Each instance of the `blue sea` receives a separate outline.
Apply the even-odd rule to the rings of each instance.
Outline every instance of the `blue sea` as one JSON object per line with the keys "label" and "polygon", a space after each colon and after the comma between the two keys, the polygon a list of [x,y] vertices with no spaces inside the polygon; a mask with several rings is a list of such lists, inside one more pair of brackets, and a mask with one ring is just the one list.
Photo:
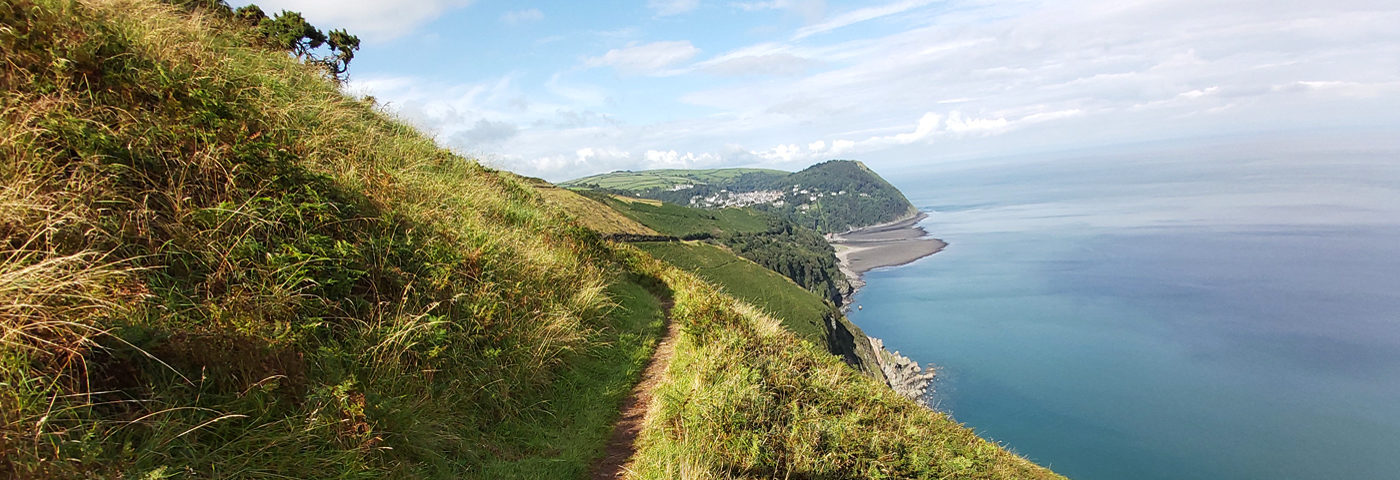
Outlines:
{"label": "blue sea", "polygon": [[1400,479],[1400,149],[1387,136],[1329,138],[1262,138],[1165,143],[1049,155],[939,161],[886,174],[929,217],[922,226],[950,244],[943,252],[908,265],[869,272],[850,317],[868,333],[914,359],[936,365],[939,375],[930,403],[986,437],[1074,479]]}

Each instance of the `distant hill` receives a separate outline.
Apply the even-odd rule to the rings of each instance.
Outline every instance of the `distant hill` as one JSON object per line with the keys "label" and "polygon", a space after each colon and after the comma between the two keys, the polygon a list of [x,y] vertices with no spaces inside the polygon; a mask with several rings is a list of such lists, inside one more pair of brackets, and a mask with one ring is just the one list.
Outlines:
{"label": "distant hill", "polygon": [[769,186],[773,180],[785,177],[791,172],[768,169],[744,168],[730,168],[726,169],[666,169],[639,171],[621,171],[585,177],[561,183],[560,186],[571,188],[592,188],[634,193],[653,191],[666,191],[680,187],[715,185],[726,187],[752,184],[759,186]]}
{"label": "distant hill", "polygon": [[899,190],[859,161],[831,160],[794,173],[759,169],[658,170],[634,172],[627,171],[596,175],[560,183],[564,187],[576,189],[595,189],[633,197],[656,199],[675,204],[703,208],[751,207],[772,212],[796,223],[823,233],[840,232],[860,227],[901,219],[916,213],[916,209]]}

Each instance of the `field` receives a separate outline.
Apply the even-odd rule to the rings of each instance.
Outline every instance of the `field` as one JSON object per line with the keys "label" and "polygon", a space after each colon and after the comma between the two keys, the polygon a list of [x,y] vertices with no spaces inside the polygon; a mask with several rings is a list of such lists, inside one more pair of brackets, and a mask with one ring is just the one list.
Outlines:
{"label": "field", "polygon": [[704,210],[652,201],[622,200],[610,195],[593,192],[583,192],[590,198],[606,205],[621,214],[662,234],[680,237],[689,237],[727,233],[754,233],[766,231],[773,225],[773,216],[748,208],[730,208],[714,210]]}
{"label": "field", "polygon": [[777,178],[789,175],[791,172],[767,169],[745,168],[734,168],[730,169],[704,169],[690,170],[674,169],[652,170],[640,172],[615,172],[585,177],[561,183],[563,187],[599,188],[604,189],[631,192],[673,188],[678,185],[693,185],[722,184],[730,182],[746,174]]}

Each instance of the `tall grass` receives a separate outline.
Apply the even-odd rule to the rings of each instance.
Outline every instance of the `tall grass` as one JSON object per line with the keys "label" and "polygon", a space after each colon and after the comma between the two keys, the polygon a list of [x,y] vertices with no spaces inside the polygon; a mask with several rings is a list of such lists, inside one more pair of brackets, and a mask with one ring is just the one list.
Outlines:
{"label": "tall grass", "polygon": [[681,322],[683,334],[641,433],[641,448],[632,466],[635,478],[652,479],[785,478],[820,479],[937,478],[1016,479],[1060,477],[980,438],[944,415],[916,405],[789,332],[772,319],[684,273],[672,270],[666,277],[676,296],[673,320]]}
{"label": "tall grass", "polygon": [[0,4],[0,88],[0,153],[6,155],[0,199],[0,339],[0,476],[43,477],[196,475],[210,477],[352,477],[472,475],[499,453],[481,447],[494,431],[549,410],[546,386],[571,365],[620,333],[609,322],[607,287],[618,279],[614,250],[546,204],[521,181],[451,154],[365,103],[346,97],[314,70],[284,55],[252,48],[242,32],[213,15],[142,1],[22,0]]}
{"label": "tall grass", "polygon": [[0,0],[0,235],[0,478],[492,478],[512,475],[574,477],[597,454],[622,395],[650,348],[660,314],[636,286],[669,283],[687,333],[637,464],[643,476],[765,476],[779,472],[864,476],[875,472],[998,472],[1027,466],[934,414],[898,399],[786,333],[778,325],[630,247],[608,244],[534,193],[527,182],[453,155],[372,105],[344,95],[318,71],[282,54],[253,48],[246,33],[215,15],[144,0]]}

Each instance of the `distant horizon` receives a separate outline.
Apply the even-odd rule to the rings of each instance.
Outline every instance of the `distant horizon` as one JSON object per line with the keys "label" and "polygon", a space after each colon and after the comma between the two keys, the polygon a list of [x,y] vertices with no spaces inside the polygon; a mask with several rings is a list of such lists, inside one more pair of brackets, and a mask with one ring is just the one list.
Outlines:
{"label": "distant horizon", "polygon": [[258,2],[266,11],[298,10],[321,28],[345,27],[365,40],[350,69],[349,93],[375,96],[385,108],[436,137],[441,144],[500,169],[556,181],[617,170],[747,167],[793,170],[826,158],[857,158],[881,172],[922,168],[950,158],[1020,155],[1175,139],[1332,129],[1400,129],[1400,29],[1400,4],[1359,0],[1312,3],[1175,1],[1087,2],[889,0],[879,3],[809,0],[746,1],[654,0],[605,7],[562,2],[510,3],[432,0],[405,5],[299,0],[270,0]]}

